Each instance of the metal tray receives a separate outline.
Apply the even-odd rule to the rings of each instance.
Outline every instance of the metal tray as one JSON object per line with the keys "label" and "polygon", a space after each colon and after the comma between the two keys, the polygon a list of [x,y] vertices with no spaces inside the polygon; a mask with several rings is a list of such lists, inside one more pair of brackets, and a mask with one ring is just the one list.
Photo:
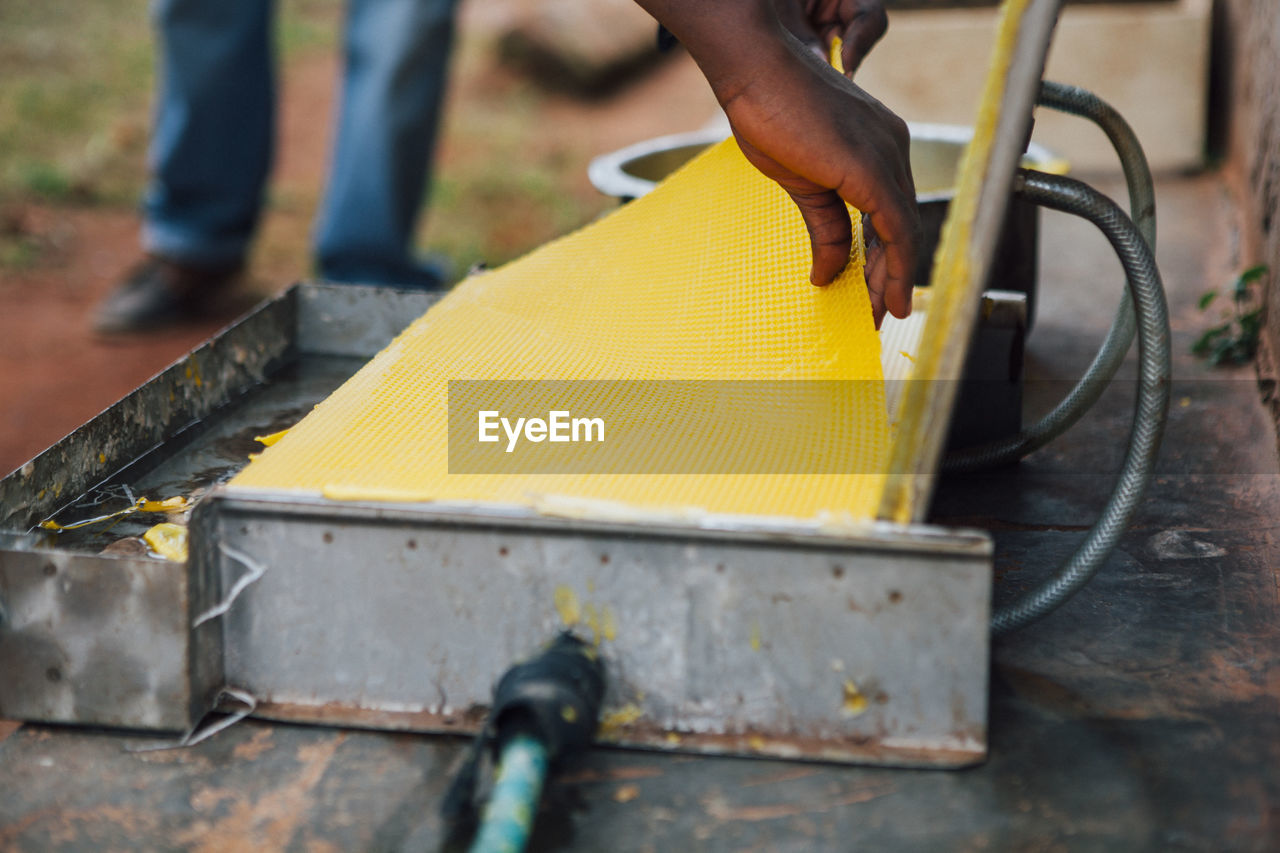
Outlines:
{"label": "metal tray", "polygon": [[[505,668],[566,627],[596,640],[610,676],[601,739],[649,748],[922,766],[960,766],[985,757],[991,543],[984,533],[880,522],[842,530],[781,520],[656,525],[544,517],[510,507],[346,503],[282,494],[243,493],[222,485],[246,460],[255,436],[290,425],[431,305],[433,296],[372,288],[300,284],[246,317],[0,482],[0,662],[0,717],[145,729],[188,730],[197,723],[228,685],[254,696],[257,716],[423,731],[473,732],[483,719],[492,685]],[[191,517],[191,558],[185,564],[116,552],[113,542],[133,537],[155,520],[125,519],[108,533],[40,531],[41,519],[79,519],[142,495],[160,499],[176,493],[201,496]],[[199,621],[220,602],[226,613]]]}

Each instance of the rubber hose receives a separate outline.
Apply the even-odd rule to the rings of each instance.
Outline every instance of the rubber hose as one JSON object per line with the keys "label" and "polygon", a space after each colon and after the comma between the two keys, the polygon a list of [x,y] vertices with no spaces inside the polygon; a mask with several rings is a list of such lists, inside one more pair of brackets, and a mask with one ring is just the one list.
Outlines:
{"label": "rubber hose", "polygon": [[484,810],[483,817],[470,851],[474,853],[511,853],[525,850],[532,829],[549,763],[547,747],[538,738],[523,734],[510,737],[501,749],[498,769],[491,796]]}
{"label": "rubber hose", "polygon": [[1154,467],[1167,414],[1171,371],[1168,311],[1161,280],[1150,247],[1131,220],[1107,197],[1075,179],[1021,170],[1016,181],[1025,197],[1048,208],[1080,216],[1094,223],[1105,235],[1119,257],[1126,273],[1129,292],[1136,310],[1139,351],[1139,382],[1129,443],[1117,484],[1101,515],[1075,553],[1048,579],[1018,600],[994,611],[991,622],[993,634],[1004,634],[1030,624],[1064,603],[1094,576],[1127,527],[1148,484]]}
{"label": "rubber hose", "polygon": [[[1127,291],[1122,296],[1112,324],[1102,345],[1084,375],[1056,407],[1036,423],[1014,435],[980,445],[951,452],[944,459],[942,470],[949,473],[974,471],[1009,464],[1044,446],[1076,423],[1099,398],[1125,358],[1135,332],[1132,301]],[[1089,119],[1104,131],[1120,159],[1126,182],[1132,219],[1153,254],[1156,246],[1156,212],[1153,182],[1145,155],[1135,134],[1120,114],[1108,104],[1088,91],[1077,87],[1043,81],[1038,101],[1040,105]]]}

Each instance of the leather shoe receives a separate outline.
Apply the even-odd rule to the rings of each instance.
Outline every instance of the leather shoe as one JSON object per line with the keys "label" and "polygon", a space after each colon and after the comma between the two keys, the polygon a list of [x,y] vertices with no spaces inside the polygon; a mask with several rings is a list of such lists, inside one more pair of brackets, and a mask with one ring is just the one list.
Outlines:
{"label": "leather shoe", "polygon": [[105,335],[149,331],[202,319],[209,316],[209,309],[215,297],[226,290],[236,279],[243,267],[242,262],[213,266],[204,266],[182,263],[157,255],[149,255],[141,261],[97,307],[93,320],[94,330]]}

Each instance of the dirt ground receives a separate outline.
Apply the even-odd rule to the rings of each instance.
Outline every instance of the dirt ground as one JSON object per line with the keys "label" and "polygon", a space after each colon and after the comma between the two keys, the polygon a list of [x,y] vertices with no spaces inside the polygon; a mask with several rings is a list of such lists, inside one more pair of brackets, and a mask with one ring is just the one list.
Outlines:
{"label": "dirt ground", "polygon": [[[35,200],[0,210],[0,228],[27,235],[40,247],[36,261],[18,268],[0,269],[0,474],[14,469],[210,336],[234,314],[163,333],[110,339],[94,336],[90,321],[94,306],[139,258],[137,216],[133,210],[112,204],[43,203]],[[684,56],[667,61],[608,98],[585,100],[566,95],[540,95],[535,102],[537,127],[547,129],[519,143],[547,149],[538,153],[562,164],[559,182],[547,191],[575,197],[602,211],[609,202],[595,198],[584,173],[589,157],[654,135],[698,128],[711,117],[715,105],[694,65]],[[324,51],[290,64],[283,75],[279,138],[272,204],[265,217],[245,289],[248,300],[273,293],[308,274],[310,262],[305,236],[322,186],[328,152],[328,121],[338,70],[336,51]],[[501,112],[505,98],[528,104],[527,81],[496,65],[491,56],[463,45],[455,61],[452,88],[437,160],[440,179],[469,166],[475,133],[473,104]],[[535,218],[515,210],[511,223],[494,218],[492,228],[514,230],[527,240]],[[480,3],[462,21],[463,30],[499,25]],[[541,241],[555,234],[536,234]]]}

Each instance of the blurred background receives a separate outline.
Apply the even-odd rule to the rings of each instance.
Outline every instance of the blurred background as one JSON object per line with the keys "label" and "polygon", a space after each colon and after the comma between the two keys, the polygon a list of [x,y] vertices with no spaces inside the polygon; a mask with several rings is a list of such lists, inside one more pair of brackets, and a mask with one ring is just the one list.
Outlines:
{"label": "blurred background", "polygon": [[[8,473],[217,330],[219,321],[156,334],[103,341],[90,331],[90,309],[139,257],[137,204],[145,182],[153,72],[153,42],[145,0],[0,0],[0,468]],[[460,273],[479,261],[497,265],[590,220],[615,204],[591,187],[585,169],[590,157],[647,137],[701,127],[717,109],[708,87],[685,54],[656,58],[656,25],[629,0],[601,4],[605,15],[564,14],[569,4],[484,0],[463,3],[429,209],[421,224],[420,246],[448,256]],[[249,289],[265,296],[311,274],[310,229],[327,171],[333,104],[339,78],[343,0],[281,0],[276,35],[281,72],[277,154],[268,205],[251,260]]]}
{"label": "blurred background", "polygon": [[[90,332],[91,309],[139,257],[137,205],[145,179],[155,51],[145,0],[0,0],[0,472],[11,471],[216,331],[222,320],[151,335],[104,340]],[[707,86],[685,53],[657,54],[654,23],[629,0],[469,0],[463,3],[430,204],[419,233],[420,248],[450,257],[459,273],[480,261],[496,266],[591,220],[616,204],[591,187],[585,167],[592,157],[654,136],[706,127],[719,113]],[[1144,0],[1116,3],[1069,2],[1050,59],[1050,77],[1094,89],[1132,121],[1158,172],[1199,169],[1206,159],[1212,0]],[[280,0],[276,34],[281,72],[277,154],[267,211],[250,261],[248,297],[267,296],[311,274],[310,228],[326,175],[334,101],[339,75],[343,0]],[[858,74],[863,86],[910,121],[971,123],[994,27],[993,0],[889,0],[891,32]],[[1039,121],[1035,139],[1070,159],[1077,173],[1113,169],[1102,134],[1084,123],[1054,116]]]}

